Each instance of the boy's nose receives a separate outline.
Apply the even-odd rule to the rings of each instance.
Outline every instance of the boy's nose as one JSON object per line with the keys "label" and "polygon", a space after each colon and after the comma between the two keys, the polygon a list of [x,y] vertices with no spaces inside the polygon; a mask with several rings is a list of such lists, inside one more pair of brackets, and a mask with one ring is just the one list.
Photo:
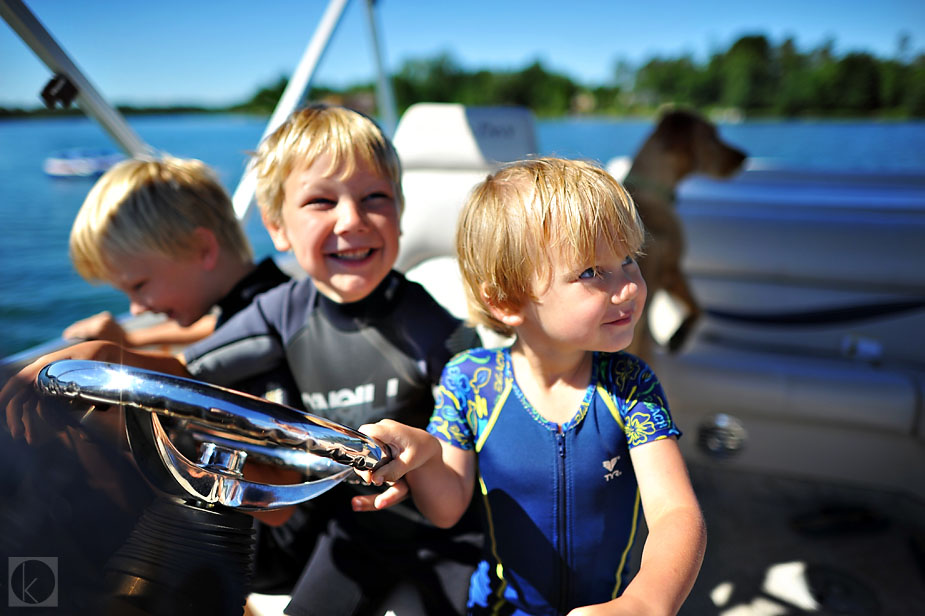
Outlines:
{"label": "boy's nose", "polygon": [[130,301],[130,313],[134,316],[138,316],[148,311],[147,307],[141,304],[134,300]]}
{"label": "boy's nose", "polygon": [[354,230],[365,227],[365,220],[360,205],[355,201],[351,199],[345,199],[337,205],[337,222],[335,228],[335,232],[340,233],[349,230]]}
{"label": "boy's nose", "polygon": [[617,288],[613,292],[611,299],[611,303],[618,304],[634,299],[646,288],[644,280],[640,277],[625,276],[621,281]]}

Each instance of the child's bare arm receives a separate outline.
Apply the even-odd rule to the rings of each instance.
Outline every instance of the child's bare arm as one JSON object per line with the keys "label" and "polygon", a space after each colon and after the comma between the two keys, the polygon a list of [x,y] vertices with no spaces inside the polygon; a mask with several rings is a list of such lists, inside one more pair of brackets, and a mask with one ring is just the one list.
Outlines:
{"label": "child's bare arm", "polygon": [[124,330],[110,312],[102,312],[70,325],[62,334],[65,339],[106,340],[132,348],[167,345],[189,344],[205,337],[214,331],[216,320],[214,315],[206,315],[188,327],[183,327],[171,320],[165,321],[151,326],[128,331]]}
{"label": "child's bare arm", "polygon": [[706,545],[706,530],[703,517],[675,438],[667,438],[630,449],[630,455],[639,485],[642,504],[649,533],[645,543],[639,572],[620,597],[605,604],[580,608],[572,611],[569,616],[640,614],[672,615],[677,613],[693,586],[702,562]]}
{"label": "child's bare arm", "polygon": [[156,346],[187,345],[202,339],[211,334],[215,330],[216,319],[215,315],[207,314],[186,328],[173,321],[169,320],[152,326],[126,332],[127,345],[134,348]]}
{"label": "child's bare arm", "polygon": [[120,344],[125,345],[126,332],[111,313],[104,311],[80,320],[66,327],[61,336],[68,340],[105,340]]}
{"label": "child's bare arm", "polygon": [[394,495],[385,496],[354,497],[354,508],[358,510],[371,510],[384,508],[403,498],[401,480],[406,482],[416,506],[435,525],[448,528],[456,523],[468,507],[472,492],[475,469],[475,454],[440,441],[425,431],[390,420],[383,420],[375,424],[361,426],[360,431],[387,444],[394,459],[373,473],[360,474],[373,484],[394,483],[391,489],[396,491]]}

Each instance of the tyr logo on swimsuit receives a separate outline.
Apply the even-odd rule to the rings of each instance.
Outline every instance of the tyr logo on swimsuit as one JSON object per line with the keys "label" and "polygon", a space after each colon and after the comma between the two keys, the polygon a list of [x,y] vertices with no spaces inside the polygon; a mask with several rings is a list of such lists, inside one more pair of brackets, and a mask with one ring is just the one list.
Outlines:
{"label": "tyr logo on swimsuit", "polygon": [[609,460],[605,460],[601,463],[607,472],[604,475],[605,481],[609,482],[610,480],[620,476],[623,473],[618,469],[614,470],[617,464],[620,459],[620,455],[615,457]]}

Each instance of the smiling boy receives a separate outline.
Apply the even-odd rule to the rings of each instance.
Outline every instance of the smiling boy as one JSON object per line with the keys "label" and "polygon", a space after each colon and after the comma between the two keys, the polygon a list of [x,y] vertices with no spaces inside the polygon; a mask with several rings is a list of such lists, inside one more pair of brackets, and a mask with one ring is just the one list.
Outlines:
{"label": "smiling boy", "polygon": [[323,153],[310,165],[298,164],[284,182],[285,198],[278,216],[268,212],[263,219],[277,249],[283,252],[293,250],[297,260],[324,296],[340,303],[350,303],[368,296],[389,271],[397,256],[399,228],[399,204],[395,185],[391,178],[383,175],[368,162],[362,159],[353,161],[354,171],[348,171],[345,163],[336,164],[333,154]]}
{"label": "smiling boy", "polygon": [[[295,113],[260,145],[255,160],[258,179],[257,198],[263,221],[278,251],[291,251],[308,277],[285,284],[259,297],[212,336],[188,348],[183,355],[188,371],[196,378],[217,383],[246,376],[252,370],[282,362],[290,367],[307,410],[351,427],[388,417],[424,428],[433,406],[432,389],[445,362],[457,351],[476,345],[476,334],[445,310],[420,286],[392,269],[399,250],[400,216],[403,205],[400,162],[393,146],[372,121],[359,113],[339,107],[315,105]],[[480,539],[476,515],[471,515],[451,533],[431,526],[408,502],[394,511],[365,514],[352,511],[351,496],[371,490],[342,485],[296,511],[316,520],[323,515],[326,524],[293,592],[288,614],[380,614],[395,589],[411,589],[419,604],[399,613],[450,614],[463,612],[468,583]],[[272,560],[273,552],[293,556],[286,537],[304,531],[283,528],[258,557]]]}

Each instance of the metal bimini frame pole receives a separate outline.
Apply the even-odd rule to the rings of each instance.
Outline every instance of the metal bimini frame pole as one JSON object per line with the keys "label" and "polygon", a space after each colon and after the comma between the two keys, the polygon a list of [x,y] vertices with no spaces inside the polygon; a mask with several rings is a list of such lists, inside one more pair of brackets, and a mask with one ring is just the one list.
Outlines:
{"label": "metal bimini frame pole", "polygon": [[137,135],[120,113],[105,100],[57,42],[26,6],[19,0],[0,0],[0,15],[48,68],[55,74],[64,75],[77,90],[77,101],[81,109],[88,115],[95,119],[127,155],[133,157],[153,155],[154,150]]}
{"label": "metal bimini frame pole", "polygon": [[391,82],[383,61],[383,56],[377,29],[374,7],[375,0],[366,0],[366,13],[371,42],[377,70],[377,101],[381,116],[383,131],[391,138],[394,134],[398,121],[394,94],[391,87]]}
{"label": "metal bimini frame pole", "polygon": [[[261,140],[274,131],[304,100],[308,92],[315,72],[343,15],[349,0],[331,0],[328,5],[316,30],[286,87],[264,131]],[[374,0],[365,0],[370,31],[378,73],[377,86],[378,103],[383,115],[386,134],[391,135],[397,122],[396,118],[394,97],[381,58],[373,9]],[[238,219],[244,221],[252,208],[256,186],[256,173],[249,164],[231,198]]]}
{"label": "metal bimini frame pole", "polygon": [[[274,131],[302,102],[310,87],[311,81],[317,67],[342,17],[349,0],[331,0],[317,28],[267,124],[260,141]],[[245,220],[252,206],[256,187],[256,173],[250,163],[233,194],[232,200],[237,217],[241,220]]]}

